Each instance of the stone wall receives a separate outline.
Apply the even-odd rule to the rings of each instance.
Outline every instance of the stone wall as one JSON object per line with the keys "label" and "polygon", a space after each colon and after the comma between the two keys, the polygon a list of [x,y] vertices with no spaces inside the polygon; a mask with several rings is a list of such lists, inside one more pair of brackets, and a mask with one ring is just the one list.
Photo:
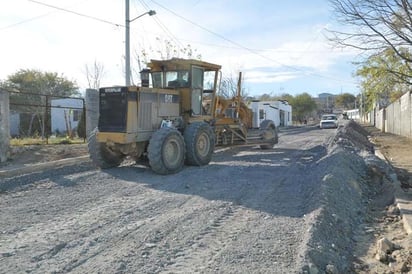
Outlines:
{"label": "stone wall", "polygon": [[0,162],[4,162],[8,159],[9,153],[10,139],[9,108],[9,93],[6,91],[0,89]]}

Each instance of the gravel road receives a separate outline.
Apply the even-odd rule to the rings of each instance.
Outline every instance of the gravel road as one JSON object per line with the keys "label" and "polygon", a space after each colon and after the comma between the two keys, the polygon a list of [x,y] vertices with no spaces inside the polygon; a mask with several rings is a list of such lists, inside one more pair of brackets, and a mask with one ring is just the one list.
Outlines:
{"label": "gravel road", "polygon": [[283,130],[280,134],[280,141],[273,150],[262,150],[253,146],[218,149],[209,165],[202,167],[186,167],[178,174],[163,176],[157,175],[144,165],[124,165],[118,168],[100,171],[87,164],[6,179],[1,184],[8,187],[0,193],[0,273],[9,273],[212,273],[297,273],[307,266],[307,247],[313,232],[313,228],[321,211],[319,204],[321,183],[325,174],[318,169],[325,167],[318,162],[327,155],[327,145],[334,136],[337,130],[320,130],[314,127]]}

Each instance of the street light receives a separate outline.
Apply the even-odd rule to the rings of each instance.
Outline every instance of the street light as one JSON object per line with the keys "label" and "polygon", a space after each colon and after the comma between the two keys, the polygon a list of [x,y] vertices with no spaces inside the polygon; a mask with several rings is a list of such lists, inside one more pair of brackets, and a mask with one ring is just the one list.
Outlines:
{"label": "street light", "polygon": [[132,22],[141,17],[147,14],[150,16],[152,16],[156,14],[156,11],[152,10],[150,10],[146,12],[128,21],[131,22]]}
{"label": "street light", "polygon": [[126,16],[125,23],[125,68],[126,86],[130,86],[131,83],[130,78],[131,73],[130,60],[130,22],[132,22],[141,17],[147,14],[151,16],[155,15],[157,13],[153,10],[150,10],[130,20],[129,7],[129,0],[126,0],[126,9],[125,18]]}

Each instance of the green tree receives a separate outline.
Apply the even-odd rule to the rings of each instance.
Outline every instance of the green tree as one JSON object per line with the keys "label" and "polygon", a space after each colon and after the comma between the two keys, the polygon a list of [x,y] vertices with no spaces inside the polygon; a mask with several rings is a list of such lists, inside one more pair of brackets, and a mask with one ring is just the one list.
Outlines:
{"label": "green tree", "polygon": [[376,105],[385,106],[403,93],[406,86],[412,85],[412,56],[411,52],[412,42],[411,36],[412,16],[412,1],[406,0],[329,0],[336,19],[342,28],[335,30],[329,30],[329,40],[335,45],[354,48],[368,54],[368,58],[356,74],[361,77],[362,101],[362,108],[367,111],[371,111]]}
{"label": "green tree", "polygon": [[48,95],[63,96],[67,96],[80,95],[76,82],[68,80],[64,76],[60,76],[54,72],[43,72],[39,70],[21,69],[7,78],[4,84],[8,87],[14,88],[22,92],[28,92],[38,94]]}
{"label": "green tree", "polygon": [[[369,111],[377,104],[385,106],[397,99],[401,95],[408,90],[408,88],[411,83],[408,75],[410,72],[409,66],[391,49],[387,49],[379,54],[372,55],[364,62],[361,65],[356,72],[356,76],[361,77],[361,91],[364,96],[363,97],[366,112]],[[403,51],[407,51],[405,48]]]}
{"label": "green tree", "polygon": [[306,119],[308,115],[310,115],[317,107],[316,103],[311,96],[307,93],[304,93],[297,95],[290,100],[289,103],[292,106],[293,120],[298,121],[302,121]]}
{"label": "green tree", "polygon": [[[7,90],[12,91],[10,95],[10,102],[14,110],[24,113],[30,116],[26,132],[23,133],[31,136],[38,127],[42,137],[45,137],[46,121],[47,116],[46,113],[46,104],[49,105],[52,96],[62,96],[67,97],[80,94],[76,83],[65,78],[53,72],[43,72],[38,70],[22,69],[11,75],[2,83],[2,87]],[[33,127],[36,120],[38,122],[36,128]]]}
{"label": "green tree", "polygon": [[275,97],[276,100],[284,100],[290,103],[294,99],[293,95],[286,93],[284,93],[280,95]]}
{"label": "green tree", "polygon": [[344,94],[337,95],[335,98],[335,103],[337,107],[340,107],[346,109],[353,109],[355,105],[356,98],[353,94],[347,93],[342,93]]}

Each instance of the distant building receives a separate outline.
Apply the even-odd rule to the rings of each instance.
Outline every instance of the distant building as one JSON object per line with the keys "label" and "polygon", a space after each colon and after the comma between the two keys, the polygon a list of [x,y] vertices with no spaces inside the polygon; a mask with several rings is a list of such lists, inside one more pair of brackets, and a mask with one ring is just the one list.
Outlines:
{"label": "distant building", "polygon": [[320,93],[317,98],[313,98],[317,105],[318,111],[320,113],[332,113],[334,112],[336,95],[328,93]]}
{"label": "distant building", "polygon": [[268,119],[274,121],[275,125],[280,127],[284,126],[288,126],[292,125],[292,108],[287,101],[251,101],[250,107],[253,113],[252,128],[258,128],[263,120]]}
{"label": "distant building", "polygon": [[359,109],[350,109],[352,110],[347,110],[343,112],[345,113],[347,118],[350,119],[355,120],[359,120],[360,118],[360,114]]}

